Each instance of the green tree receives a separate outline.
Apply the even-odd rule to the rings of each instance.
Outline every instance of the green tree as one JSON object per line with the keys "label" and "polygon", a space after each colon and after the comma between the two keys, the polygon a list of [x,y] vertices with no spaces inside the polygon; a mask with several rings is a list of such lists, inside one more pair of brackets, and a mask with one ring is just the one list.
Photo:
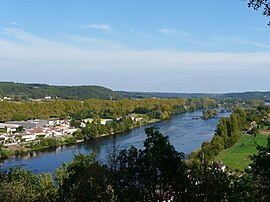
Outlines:
{"label": "green tree", "polygon": [[227,199],[229,199],[232,194],[234,181],[228,174],[218,169],[215,163],[208,164],[207,162],[197,161],[190,164],[189,177],[190,181],[189,186],[186,193],[186,200],[181,199],[181,195],[176,196],[176,200],[183,201],[231,201]]}
{"label": "green tree", "polygon": [[267,143],[267,147],[259,146],[257,148],[258,150],[258,154],[251,157],[251,160],[253,160],[253,163],[249,166],[251,166],[250,174],[252,175],[252,180],[255,182],[256,186],[255,198],[256,198],[261,201],[270,201],[270,151],[270,137],[268,137]]}
{"label": "green tree", "polygon": [[94,154],[85,155],[81,154],[77,154],[69,165],[65,164],[59,169],[56,172],[56,179],[59,184],[59,188],[58,192],[60,201],[110,201],[107,197],[111,196],[106,192],[107,188],[107,169],[99,164],[96,160]]}
{"label": "green tree", "polygon": [[146,128],[147,138],[144,143],[144,150],[138,150],[134,147],[132,147],[128,150],[121,150],[118,159],[118,170],[116,179],[112,184],[114,185],[116,193],[120,201],[162,201],[168,193],[184,193],[188,179],[186,173],[187,168],[184,160],[184,154],[177,152],[169,142],[168,137],[164,137],[159,131],[157,127]]}
{"label": "green tree", "polygon": [[17,169],[11,168],[8,172],[4,174],[0,180],[0,195],[1,201],[9,202],[30,201],[39,201],[43,202],[48,201],[57,201],[57,191],[51,174],[47,174],[35,175],[30,171],[26,171],[21,169]]}

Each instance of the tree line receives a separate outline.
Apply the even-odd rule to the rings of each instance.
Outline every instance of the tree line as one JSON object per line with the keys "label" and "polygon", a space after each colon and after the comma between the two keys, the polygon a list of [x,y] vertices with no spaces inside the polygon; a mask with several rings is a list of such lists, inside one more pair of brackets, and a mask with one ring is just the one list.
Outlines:
{"label": "tree line", "polygon": [[115,119],[121,117],[123,117],[137,109],[137,110],[141,108],[153,113],[152,116],[156,116],[155,114],[167,113],[170,115],[177,113],[190,111],[201,108],[212,108],[218,105],[214,99],[203,98],[199,99],[185,99],[179,98],[177,99],[154,99],[132,100],[128,99],[118,100],[107,100],[89,99],[84,101],[74,100],[62,100],[46,102],[5,102],[7,101],[0,102],[0,121],[18,120],[38,119],[61,118],[63,119],[71,117],[75,119],[80,119],[98,116],[102,118],[111,118]]}
{"label": "tree line", "polygon": [[121,95],[107,88],[99,86],[60,86],[54,86],[43,84],[28,84],[9,82],[0,82],[0,96],[4,97],[5,96],[12,98],[14,100],[42,99],[48,96],[54,99],[56,98],[65,99],[72,99],[83,100],[91,98],[102,99],[118,99],[123,97]]}

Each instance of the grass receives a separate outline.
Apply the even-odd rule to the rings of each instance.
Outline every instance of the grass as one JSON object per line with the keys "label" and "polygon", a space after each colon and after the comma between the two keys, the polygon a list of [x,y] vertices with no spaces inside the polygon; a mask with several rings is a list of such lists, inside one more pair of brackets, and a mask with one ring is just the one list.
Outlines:
{"label": "grass", "polygon": [[222,151],[218,156],[216,156],[214,160],[217,161],[221,160],[224,164],[226,164],[229,170],[237,170],[244,171],[249,165],[252,161],[250,160],[249,156],[258,153],[257,148],[256,150],[257,145],[266,146],[268,137],[269,136],[260,134],[256,136],[256,138],[252,137],[249,135],[243,135],[237,143],[230,148]]}

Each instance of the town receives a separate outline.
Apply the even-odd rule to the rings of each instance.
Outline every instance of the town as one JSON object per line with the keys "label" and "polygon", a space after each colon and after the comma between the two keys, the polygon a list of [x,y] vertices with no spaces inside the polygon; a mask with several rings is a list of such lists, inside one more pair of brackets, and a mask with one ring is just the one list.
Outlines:
{"label": "town", "polygon": [[0,123],[0,129],[1,133],[0,138],[0,142],[6,146],[15,145],[21,143],[33,141],[38,140],[41,138],[48,138],[53,137],[58,138],[62,138],[66,136],[72,135],[73,133],[77,131],[78,130],[70,125],[70,120],[45,120],[35,119],[37,120],[19,121],[13,121],[2,123]]}
{"label": "town", "polygon": [[[82,129],[88,127],[90,123],[90,125],[101,125],[105,126],[114,122],[115,121],[121,122],[122,118],[121,116],[115,120],[111,119],[100,119],[96,120],[93,118],[86,118],[81,120],[79,124],[75,126],[72,124],[72,120],[65,120],[55,119],[45,120],[39,119],[23,121],[11,121],[0,123],[0,144],[9,149],[14,151],[19,150],[23,150],[33,143],[38,144],[41,140],[48,139],[52,139],[60,141],[64,141],[69,138],[73,138],[75,132],[81,132]],[[136,114],[129,114],[124,118],[129,120],[135,125],[140,124],[144,118],[140,117]],[[76,138],[76,142],[81,142],[84,138],[80,139]],[[100,134],[100,136],[104,136],[109,134]]]}

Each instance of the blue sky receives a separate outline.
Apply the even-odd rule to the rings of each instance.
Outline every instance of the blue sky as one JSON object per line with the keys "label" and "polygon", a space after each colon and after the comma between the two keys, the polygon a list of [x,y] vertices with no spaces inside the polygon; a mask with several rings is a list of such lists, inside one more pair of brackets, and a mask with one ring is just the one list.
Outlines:
{"label": "blue sky", "polygon": [[270,28],[267,24],[269,19],[247,7],[246,2],[241,0],[146,0],[58,0],[0,0],[0,80],[31,83],[44,83],[58,85],[101,85],[116,90],[142,91],[183,92],[228,92],[251,91],[257,90],[266,91],[270,90],[270,67]]}

